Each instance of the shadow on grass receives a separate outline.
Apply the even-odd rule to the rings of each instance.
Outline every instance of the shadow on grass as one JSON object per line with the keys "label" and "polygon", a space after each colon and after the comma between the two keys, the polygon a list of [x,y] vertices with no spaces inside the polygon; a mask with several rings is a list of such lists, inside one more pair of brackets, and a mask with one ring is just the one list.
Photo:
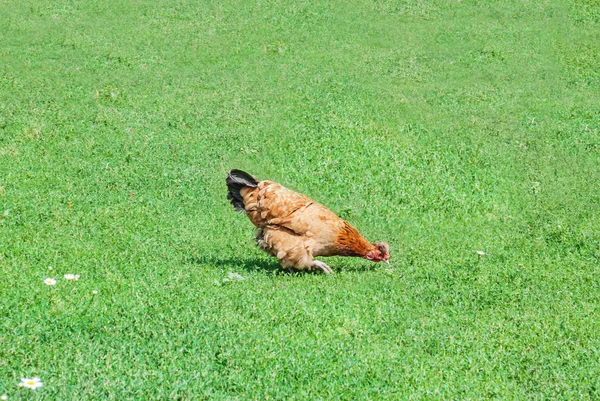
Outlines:
{"label": "shadow on grass", "polygon": [[201,256],[199,257],[190,257],[187,261],[193,264],[208,264],[226,269],[241,268],[249,272],[268,272],[278,274],[287,274],[274,259],[273,261],[263,258],[252,257],[240,258],[221,258],[213,256]]}
{"label": "shadow on grass", "polygon": [[[195,256],[188,258],[188,262],[194,264],[201,264],[212,265],[224,269],[243,269],[249,272],[265,272],[280,275],[294,275],[317,274],[321,274],[321,271],[292,271],[284,270],[275,259],[254,257],[226,258],[221,258],[213,256]],[[347,263],[342,259],[334,258],[336,259],[330,259],[328,264],[337,272],[345,271],[346,272],[364,272],[373,271],[384,266],[374,263]],[[325,258],[324,262],[328,262]]]}

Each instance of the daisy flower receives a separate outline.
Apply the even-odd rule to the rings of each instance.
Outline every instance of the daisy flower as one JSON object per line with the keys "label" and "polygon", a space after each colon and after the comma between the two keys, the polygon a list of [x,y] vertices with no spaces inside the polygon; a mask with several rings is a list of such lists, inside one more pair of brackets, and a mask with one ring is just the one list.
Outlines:
{"label": "daisy flower", "polygon": [[47,278],[44,280],[44,284],[51,286],[52,286],[56,284],[56,280],[52,278]]}
{"label": "daisy flower", "polygon": [[67,280],[72,280],[76,281],[78,280],[80,276],[79,275],[71,274],[65,274],[64,277]]}
{"label": "daisy flower", "polygon": [[1,397],[0,395],[0,400],[4,401],[8,400],[8,396],[6,395],[2,395]]}
{"label": "daisy flower", "polygon": [[24,387],[29,388],[34,390],[43,386],[43,381],[42,383],[38,376],[33,378],[22,378],[20,383],[19,384],[20,387]]}
{"label": "daisy flower", "polygon": [[477,254],[481,256],[484,256],[485,254],[485,252],[479,250],[475,252],[477,253]]}

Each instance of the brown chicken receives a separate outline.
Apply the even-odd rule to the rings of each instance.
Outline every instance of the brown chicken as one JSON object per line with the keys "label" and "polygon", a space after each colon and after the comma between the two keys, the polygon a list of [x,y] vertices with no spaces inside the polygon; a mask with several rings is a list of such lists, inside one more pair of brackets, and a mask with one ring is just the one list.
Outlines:
{"label": "brown chicken", "polygon": [[320,270],[327,274],[334,272],[326,263],[313,259],[318,256],[350,256],[361,257],[374,262],[382,261],[389,263],[389,245],[384,242],[370,243],[350,224],[337,216],[327,208],[305,196],[284,187],[277,183],[269,181],[258,181],[251,175],[240,170],[231,170],[226,180],[228,191],[227,197],[236,210],[245,212],[253,224],[257,227],[256,242],[259,247],[271,255],[279,258],[282,268],[294,270]]}

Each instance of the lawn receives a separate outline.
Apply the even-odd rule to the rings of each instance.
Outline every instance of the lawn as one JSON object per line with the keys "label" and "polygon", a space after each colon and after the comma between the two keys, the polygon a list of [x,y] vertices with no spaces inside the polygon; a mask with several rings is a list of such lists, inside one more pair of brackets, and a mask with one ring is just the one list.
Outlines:
{"label": "lawn", "polygon": [[[182,0],[24,1],[4,0],[0,6],[0,393],[10,400],[409,400],[547,400],[600,400],[600,3],[596,0],[563,1],[526,0],[188,1]],[[355,225],[367,238],[391,243],[391,266],[350,258],[328,258],[335,275],[287,274],[253,245],[253,225],[226,202],[225,177],[230,168],[240,168],[309,195]],[[34,390],[17,386],[22,378],[40,377],[44,387]],[[79,274],[79,280],[65,280],[64,274]]]}

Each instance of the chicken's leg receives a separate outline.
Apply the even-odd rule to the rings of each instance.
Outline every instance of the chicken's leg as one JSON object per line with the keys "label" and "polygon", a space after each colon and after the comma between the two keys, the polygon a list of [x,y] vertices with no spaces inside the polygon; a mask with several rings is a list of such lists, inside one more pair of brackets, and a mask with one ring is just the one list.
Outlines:
{"label": "chicken's leg", "polygon": [[315,267],[321,270],[326,274],[333,274],[334,272],[327,264],[321,261],[315,260],[313,260],[311,264],[312,267]]}

